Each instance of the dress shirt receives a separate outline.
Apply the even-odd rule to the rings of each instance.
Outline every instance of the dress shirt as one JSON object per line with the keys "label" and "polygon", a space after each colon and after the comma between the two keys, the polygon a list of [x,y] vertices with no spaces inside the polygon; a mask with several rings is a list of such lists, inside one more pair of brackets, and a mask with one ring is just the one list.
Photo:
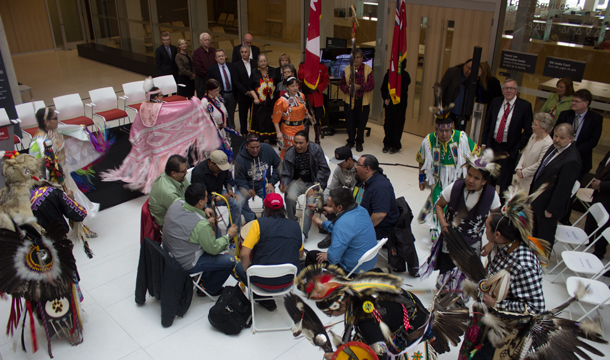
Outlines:
{"label": "dress shirt", "polygon": [[249,77],[251,76],[251,65],[249,60],[247,61],[246,61],[242,59],[243,62]]}
{"label": "dress shirt", "polygon": [[496,139],[498,130],[503,116],[506,108],[506,104],[509,103],[510,111],[507,117],[504,132],[503,138],[502,142],[507,142],[507,138],[509,126],[512,118],[512,115],[514,111],[514,107],[516,102],[517,96],[516,96],[509,102],[507,102],[505,98],[500,109],[495,126],[494,135],[494,139]]}

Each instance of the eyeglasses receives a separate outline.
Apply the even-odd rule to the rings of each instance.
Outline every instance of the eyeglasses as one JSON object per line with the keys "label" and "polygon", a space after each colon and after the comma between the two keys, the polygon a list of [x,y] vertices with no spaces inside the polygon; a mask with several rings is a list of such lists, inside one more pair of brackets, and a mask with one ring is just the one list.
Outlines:
{"label": "eyeglasses", "polygon": [[518,89],[515,87],[504,87],[503,90],[511,91],[515,91]]}
{"label": "eyeglasses", "polygon": [[357,162],[353,165],[360,167],[367,167],[363,164],[361,164]]}
{"label": "eyeglasses", "polygon": [[577,104],[585,102],[583,101],[574,99],[573,101],[572,99],[572,103],[576,103]]}

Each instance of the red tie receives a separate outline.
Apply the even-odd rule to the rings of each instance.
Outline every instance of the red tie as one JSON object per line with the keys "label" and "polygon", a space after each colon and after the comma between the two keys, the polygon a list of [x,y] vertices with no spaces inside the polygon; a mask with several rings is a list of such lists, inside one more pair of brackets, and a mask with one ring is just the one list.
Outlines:
{"label": "red tie", "polygon": [[224,77],[225,85],[225,91],[229,92],[230,90],[231,92],[231,87],[229,83],[227,74],[225,70],[225,66],[223,64],[222,69]]}
{"label": "red tie", "polygon": [[506,106],[505,111],[501,119],[500,125],[499,125],[496,137],[496,140],[499,144],[503,141],[506,124],[507,118],[510,112],[510,104],[506,102]]}

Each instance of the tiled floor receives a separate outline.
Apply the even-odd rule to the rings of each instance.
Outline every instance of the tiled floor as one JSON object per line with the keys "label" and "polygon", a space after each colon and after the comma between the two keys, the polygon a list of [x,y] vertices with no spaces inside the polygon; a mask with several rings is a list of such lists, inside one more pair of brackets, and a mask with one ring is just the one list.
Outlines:
{"label": "tiled floor", "polygon": [[[194,358],[211,359],[320,359],[323,353],[302,338],[294,339],[289,331],[253,334],[248,329],[235,336],[226,336],[212,328],[206,317],[213,302],[195,295],[191,306],[184,318],[177,318],[169,329],[161,327],[159,302],[150,297],[144,306],[135,305],[134,292],[139,250],[140,209],[146,198],[142,197],[99,213],[90,223],[99,236],[89,243],[96,256],[89,260],[79,248],[74,251],[81,278],[81,285],[85,299],[83,303],[84,343],[72,348],[66,341],[52,340],[53,353],[57,359],[110,360],[114,359],[145,360],[150,359],[161,360]],[[60,79],[48,80],[33,76],[28,84],[33,87],[35,95],[46,93],[49,98],[69,92],[85,93],[88,89],[126,81],[132,77],[139,79],[139,75],[108,67],[86,60],[55,53],[15,56],[15,64],[38,62],[40,56],[56,59],[45,63],[50,69],[40,68],[32,69],[39,73],[51,74],[58,70],[65,71],[62,89],[46,88],[48,83],[57,83]],[[417,189],[417,169],[395,166],[383,166],[385,172],[392,181],[397,197],[404,195],[414,212],[418,212],[428,194]],[[365,153],[372,153],[383,163],[396,163],[416,165],[415,156],[422,138],[407,134],[403,136],[403,150],[395,156],[381,153],[382,127],[373,125],[371,137],[366,139]],[[22,352],[19,345],[14,353],[12,339],[5,337],[0,338],[1,359],[47,359],[46,342],[40,327],[37,332],[40,350],[35,354]],[[544,277],[543,286],[548,308],[555,306],[567,298],[564,282],[560,279],[557,284],[551,284],[549,275]],[[434,286],[433,278],[424,281],[401,274],[408,289],[417,293],[425,304],[432,298],[430,291]],[[261,326],[289,324],[289,319],[279,303],[278,309],[271,314],[258,305],[255,309]],[[430,242],[426,240],[427,228],[413,222],[413,231],[420,260],[424,261],[430,249]],[[332,156],[333,150],[345,143],[345,133],[323,139],[322,144],[326,154]],[[4,324],[8,317],[10,302],[4,299],[0,304],[0,324]],[[314,249],[322,236],[313,229],[305,248]],[[71,77],[70,67],[78,68],[80,73],[92,73],[80,80]],[[456,359],[457,349],[442,355],[440,359]],[[324,316],[321,320],[328,324],[338,321]],[[610,346],[597,346],[604,353],[610,352]],[[608,317],[603,320],[605,329],[610,328],[610,321]],[[27,69],[19,65],[18,78]],[[574,314],[579,317],[580,310],[573,306]],[[341,334],[342,326],[336,325],[336,332]],[[382,259],[377,266],[386,266],[386,262]],[[227,284],[233,285],[234,280],[229,279]],[[602,313],[608,315],[607,307]],[[112,77],[98,74],[113,74]]]}

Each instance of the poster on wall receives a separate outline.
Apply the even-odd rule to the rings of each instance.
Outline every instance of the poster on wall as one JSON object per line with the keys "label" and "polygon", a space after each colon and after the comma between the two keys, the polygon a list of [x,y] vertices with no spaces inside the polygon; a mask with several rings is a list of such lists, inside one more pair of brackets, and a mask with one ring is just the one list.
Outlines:
{"label": "poster on wall", "polygon": [[514,51],[504,50],[503,49],[501,57],[500,68],[511,70],[515,70],[527,73],[535,74],[536,65],[538,55]]}
{"label": "poster on wall", "polygon": [[574,81],[579,82],[583,79],[586,62],[559,58],[547,56],[545,63],[543,74],[545,76],[556,78],[570,77]]}
{"label": "poster on wall", "polygon": [[[5,65],[2,54],[0,51],[0,108],[4,108],[8,115],[9,119],[18,119],[13,98],[8,77],[6,70]],[[19,134],[21,133],[19,125],[15,123],[14,128],[14,133]],[[7,150],[12,150],[12,143],[11,148]]]}

